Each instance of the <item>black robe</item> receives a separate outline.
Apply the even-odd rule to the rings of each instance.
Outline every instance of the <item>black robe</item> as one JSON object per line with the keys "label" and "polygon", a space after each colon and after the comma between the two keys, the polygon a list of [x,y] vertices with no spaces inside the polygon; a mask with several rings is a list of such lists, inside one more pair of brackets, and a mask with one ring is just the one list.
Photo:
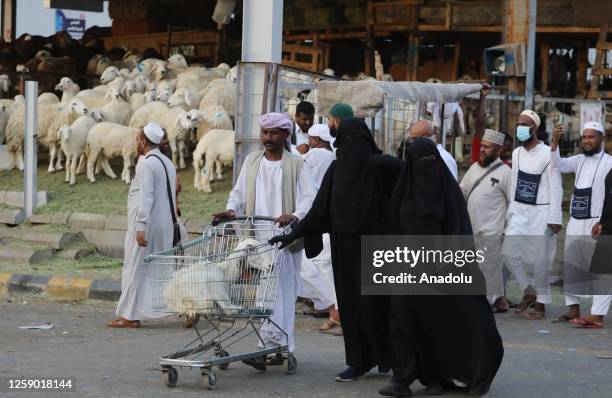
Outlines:
{"label": "black robe", "polygon": [[365,123],[361,119],[349,118],[341,122],[335,144],[338,148],[336,160],[332,162],[326,173],[310,211],[294,228],[289,239],[304,237],[305,251],[308,258],[316,256],[322,249],[321,234],[330,233],[332,265],[339,312],[343,330],[346,360],[347,365],[366,371],[375,366],[390,367],[390,350],[387,315],[388,296],[361,296],[361,268],[360,256],[361,234],[380,234],[384,213],[403,163],[397,158],[380,154]]}
{"label": "black robe", "polygon": [[[466,384],[470,393],[482,395],[487,392],[500,365],[503,357],[503,345],[490,307],[484,295],[431,295],[423,296],[398,295],[391,296],[389,314],[391,336],[395,354],[393,367],[395,380],[401,384],[411,384],[416,378],[426,385],[435,382],[449,386],[456,380]],[[427,139],[421,138],[412,142],[408,151],[406,163],[393,194],[385,220],[386,233],[394,235],[460,235],[473,242],[471,224],[463,196],[457,183],[443,161],[435,145]],[[484,281],[476,263],[464,266],[480,283]]]}
{"label": "black robe", "polygon": [[[601,234],[598,238],[593,256],[591,261],[590,272],[596,274],[612,274],[612,170],[610,170],[605,179],[605,190],[604,203],[601,216],[599,222],[602,226]],[[612,294],[612,290],[607,288],[602,291],[598,291],[597,294]]]}

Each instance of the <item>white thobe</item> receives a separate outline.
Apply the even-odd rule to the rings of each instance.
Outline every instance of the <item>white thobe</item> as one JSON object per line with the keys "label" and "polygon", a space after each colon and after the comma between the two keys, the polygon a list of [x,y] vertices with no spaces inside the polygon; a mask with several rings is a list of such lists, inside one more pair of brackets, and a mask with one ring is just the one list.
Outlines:
{"label": "white thobe", "polygon": [[[300,273],[300,286],[298,292],[299,296],[311,299],[316,310],[323,310],[328,308],[333,305],[337,306],[331,259],[331,254],[329,234],[323,234],[323,248],[320,254],[309,260],[303,252]],[[324,176],[329,166],[335,158],[334,152],[323,148],[311,148],[306,154],[302,155],[304,159],[305,165],[310,171],[316,188],[318,190],[322,182]]]}
{"label": "white thobe", "polygon": [[[487,298],[490,304],[494,304],[497,299],[505,294],[502,274],[503,264],[501,257],[502,236],[504,231],[508,205],[512,199],[511,190],[512,174],[511,169],[498,158],[484,169],[477,163],[472,164],[461,181],[460,186],[467,201],[467,207],[470,218],[476,246],[480,250],[485,250],[485,261],[479,264],[481,270],[485,278],[487,291]],[[499,163],[503,163],[490,173],[474,188],[476,182],[488,171],[493,167],[496,167]]]}
{"label": "white thobe", "polygon": [[297,123],[294,123],[294,131],[296,142],[295,146],[298,146],[302,144],[308,144],[309,140],[308,139],[308,132],[303,132]]}
{"label": "white thobe", "polygon": [[[137,320],[150,319],[166,316],[166,314],[153,312],[153,306],[154,281],[160,269],[143,262],[145,257],[154,253],[170,249],[173,242],[173,226],[167,190],[166,175],[161,162],[153,157],[145,158],[153,154],[158,156],[162,159],[167,170],[171,189],[173,203],[175,207],[176,177],[175,169],[171,161],[157,149],[148,152],[145,157],[140,157],[136,167],[136,171],[129,190],[127,207],[128,215],[128,225],[125,237],[124,250],[124,262],[122,274],[122,291],[116,311],[117,316],[130,320]],[[144,231],[148,246],[143,248],[136,243],[136,231]]]}
{"label": "white thobe", "polygon": [[[592,287],[590,282],[576,283],[581,280],[590,278],[580,278],[580,274],[584,275],[588,273],[596,242],[591,236],[592,227],[599,221],[602,211],[605,194],[605,179],[612,166],[612,157],[603,151],[593,156],[577,155],[561,159],[557,150],[552,158],[561,173],[576,173],[574,187],[579,189],[592,187],[592,193],[590,207],[591,218],[585,219],[577,219],[571,216],[567,226],[564,253],[564,271],[565,275],[564,286],[566,291],[565,300],[567,306],[581,303],[579,297],[587,297]],[[595,315],[607,315],[612,295],[594,295],[591,313]]]}
{"label": "white thobe", "polygon": [[[287,333],[288,338],[270,322],[265,322],[260,331],[261,337],[267,348],[287,344],[289,352],[293,352],[295,348],[294,340],[295,303],[297,296],[298,280],[302,251],[293,253],[288,250],[281,250],[281,266],[280,270],[277,296],[273,314],[270,319]],[[257,173],[254,214],[258,216],[272,217],[276,218],[282,215],[282,176],[281,161],[270,161],[263,157]],[[302,167],[297,183],[296,204],[293,215],[300,219],[304,217],[310,209],[316,193],[309,171],[306,167]],[[243,215],[246,208],[247,192],[247,170],[243,167],[240,172],[235,186],[229,195],[227,209],[232,210],[238,215]]]}
{"label": "white thobe", "polygon": [[[548,304],[552,302],[549,273],[556,252],[557,236],[547,234],[548,224],[562,224],[562,216],[561,203],[563,193],[560,174],[555,164],[551,164],[551,156],[550,147],[540,141],[535,147],[528,151],[523,147],[519,147],[514,150],[512,156],[512,185],[511,190],[512,200],[508,210],[505,237],[502,247],[502,255],[504,262],[511,271],[522,289],[532,286],[537,290],[537,303]],[[540,182],[535,205],[524,204],[515,200],[517,182],[519,167],[521,171],[532,174],[541,174]],[[533,280],[529,277],[526,269],[527,265],[533,266]]]}
{"label": "white thobe", "polygon": [[454,176],[455,180],[458,180],[458,167],[456,162],[452,155],[440,144],[437,144],[437,148],[448,169],[450,170],[452,175]]}

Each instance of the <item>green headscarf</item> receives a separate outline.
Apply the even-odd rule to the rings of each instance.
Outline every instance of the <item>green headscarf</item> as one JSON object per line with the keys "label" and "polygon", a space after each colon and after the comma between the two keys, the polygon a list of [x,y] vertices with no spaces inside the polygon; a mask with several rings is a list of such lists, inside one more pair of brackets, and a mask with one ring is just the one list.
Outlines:
{"label": "green headscarf", "polygon": [[354,117],[354,113],[352,107],[349,105],[345,103],[337,103],[330,109],[329,114],[333,117],[335,117],[341,120],[351,117]]}

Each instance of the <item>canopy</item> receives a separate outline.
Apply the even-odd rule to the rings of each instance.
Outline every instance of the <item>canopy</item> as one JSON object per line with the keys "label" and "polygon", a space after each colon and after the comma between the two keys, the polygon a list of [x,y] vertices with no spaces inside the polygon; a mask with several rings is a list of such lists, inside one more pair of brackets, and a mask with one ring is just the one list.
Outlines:
{"label": "canopy", "polygon": [[395,98],[419,102],[426,102],[443,103],[458,102],[467,95],[477,92],[481,89],[482,84],[448,83],[395,82],[368,80],[366,81],[320,81],[316,83],[317,89],[316,101],[319,114],[327,115],[330,109],[335,103],[343,102],[352,106],[356,116],[363,117],[372,117],[384,106],[384,99],[385,95]]}

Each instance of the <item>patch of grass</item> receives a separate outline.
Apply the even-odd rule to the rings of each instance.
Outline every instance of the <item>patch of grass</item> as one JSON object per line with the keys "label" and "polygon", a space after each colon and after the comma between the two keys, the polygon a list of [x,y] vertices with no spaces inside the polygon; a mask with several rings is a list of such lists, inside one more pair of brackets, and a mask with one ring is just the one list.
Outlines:
{"label": "patch of grass", "polygon": [[10,272],[23,274],[42,275],[49,275],[67,277],[78,277],[96,279],[108,279],[121,280],[122,260],[107,257],[97,253],[80,260],[67,260],[57,256],[35,265],[21,265],[0,263],[0,272]]}
{"label": "patch of grass", "polygon": [[[65,174],[64,170],[51,174],[47,173],[46,166],[41,165],[38,169],[38,191],[50,191],[51,200],[48,205],[38,208],[36,212],[40,214],[51,214],[59,212],[86,212],[102,214],[126,214],[128,186],[119,179],[113,180],[102,174],[97,176],[95,184],[89,183],[84,174],[77,175],[77,184],[72,187],[64,182]],[[193,187],[194,172],[192,168],[178,171],[183,190],[179,197],[179,201],[183,219],[196,218],[208,219],[213,213],[224,210],[228,195],[232,187],[231,182],[231,169],[225,169],[225,181],[212,183],[213,192],[209,194],[196,191]],[[0,172],[0,191],[23,191],[23,174],[16,170]],[[116,174],[120,175],[121,171],[120,167],[113,167]]]}

